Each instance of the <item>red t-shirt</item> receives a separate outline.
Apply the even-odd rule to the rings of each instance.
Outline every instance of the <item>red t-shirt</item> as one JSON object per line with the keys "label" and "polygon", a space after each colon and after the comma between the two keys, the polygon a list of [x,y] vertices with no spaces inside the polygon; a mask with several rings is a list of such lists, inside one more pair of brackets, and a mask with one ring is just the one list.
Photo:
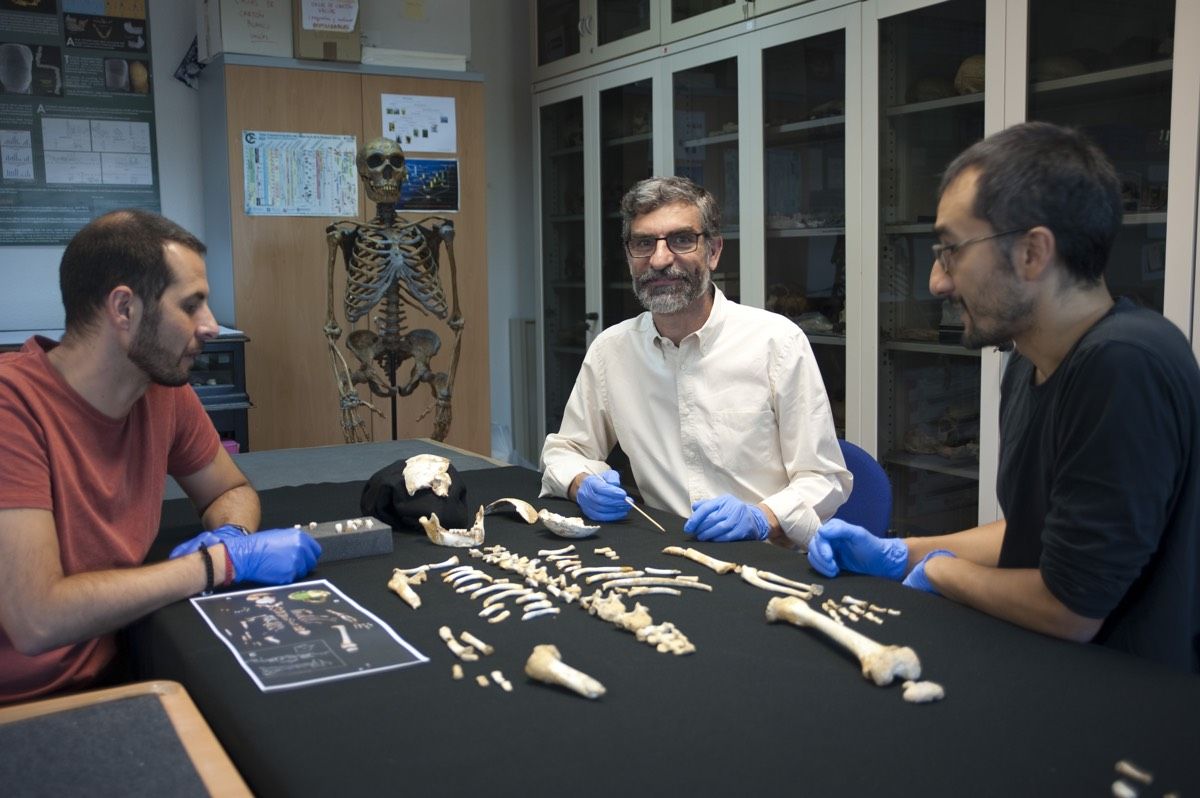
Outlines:
{"label": "red t-shirt", "polygon": [[[64,380],[45,355],[56,343],[37,337],[28,340],[20,352],[0,355],[0,509],[44,509],[53,512],[65,575],[141,565],[158,531],[166,474],[185,477],[213,462],[220,440],[193,389],[152,385],[123,419],[112,419],[95,409]],[[112,634],[31,657],[17,652],[5,632],[0,628],[0,703],[28,699],[51,691],[84,686],[110,662],[116,651]]]}

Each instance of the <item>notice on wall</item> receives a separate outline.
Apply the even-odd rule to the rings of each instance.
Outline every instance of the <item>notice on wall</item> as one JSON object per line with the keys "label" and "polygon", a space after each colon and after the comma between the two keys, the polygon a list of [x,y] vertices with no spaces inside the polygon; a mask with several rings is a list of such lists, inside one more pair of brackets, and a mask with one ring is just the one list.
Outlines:
{"label": "notice on wall", "polygon": [[194,598],[190,601],[262,692],[332,681],[430,661],[376,616],[350,599],[327,580],[317,580],[278,587],[269,587]]}
{"label": "notice on wall", "polygon": [[301,0],[301,26],[303,30],[342,32],[352,32],[355,28],[359,7],[358,0]]}
{"label": "notice on wall", "polygon": [[459,162],[455,159],[430,159],[406,158],[407,178],[402,187],[400,199],[396,209],[406,211],[459,211]]}
{"label": "notice on wall", "polygon": [[22,0],[0,0],[0,245],[64,245],[86,222],[112,209],[132,207],[160,210],[147,0]]}
{"label": "notice on wall", "polygon": [[244,208],[246,215],[277,216],[358,216],[358,177],[355,163],[357,147],[355,136],[324,135],[286,132],[243,131],[243,158]]}
{"label": "notice on wall", "polygon": [[383,130],[382,135],[397,142],[406,153],[457,153],[456,115],[455,98],[447,97],[381,94],[381,103]]}

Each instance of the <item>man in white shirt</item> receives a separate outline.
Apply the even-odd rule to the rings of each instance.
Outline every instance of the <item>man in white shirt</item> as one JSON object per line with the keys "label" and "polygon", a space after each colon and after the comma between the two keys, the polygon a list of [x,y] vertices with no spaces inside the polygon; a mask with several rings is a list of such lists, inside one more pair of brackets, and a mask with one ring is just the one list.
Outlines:
{"label": "man in white shirt", "polygon": [[566,496],[576,501],[587,516],[600,521],[619,521],[629,513],[628,497],[605,459],[618,442],[630,461],[633,477],[648,504],[688,518],[683,530],[701,540],[727,541],[757,538],[802,548],[850,494],[851,480],[837,442],[827,395],[808,340],[796,325],[780,315],[730,302],[710,281],[722,250],[719,207],[709,191],[682,177],[656,177],[639,182],[622,199],[623,234],[634,291],[648,312],[603,331],[591,344],[564,413],[560,432],[548,436],[542,452],[542,495]]}

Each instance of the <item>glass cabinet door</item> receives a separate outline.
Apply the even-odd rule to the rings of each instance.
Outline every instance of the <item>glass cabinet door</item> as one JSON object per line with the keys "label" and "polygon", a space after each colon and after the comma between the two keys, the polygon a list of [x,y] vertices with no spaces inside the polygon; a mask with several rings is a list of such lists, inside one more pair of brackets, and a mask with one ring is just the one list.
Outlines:
{"label": "glass cabinet door", "polygon": [[1164,298],[1168,169],[1175,7],[1175,0],[1146,0],[1136,3],[1098,3],[1081,0],[1040,0],[1029,3],[1028,92],[1027,118],[1072,126],[1085,131],[1114,163],[1120,179],[1125,213],[1123,226],[1112,249],[1106,280],[1112,294],[1127,296],[1162,313]]}
{"label": "glass cabinet door", "polygon": [[673,73],[674,174],[690,178],[713,194],[722,210],[722,231],[725,245],[718,266],[712,277],[714,283],[731,299],[737,301],[740,296],[740,271],[738,105],[737,60],[733,57]]}
{"label": "glass cabinet door", "polygon": [[790,318],[806,332],[821,370],[840,438],[846,435],[846,245],[845,232],[846,188],[845,184],[846,130],[845,102],[846,66],[845,31],[837,31],[765,49],[762,56],[764,131],[763,187],[765,192],[765,308]]}
{"label": "glass cabinet door", "polygon": [[879,187],[878,314],[880,334],[878,448],[894,490],[893,529],[899,535],[933,534],[969,528],[978,524],[981,354],[960,344],[963,326],[952,304],[930,294],[928,286],[939,177],[951,159],[984,135],[984,0],[953,0],[879,21]]}
{"label": "glass cabinet door", "polygon": [[581,16],[579,0],[536,0],[536,65],[541,67],[581,53],[580,30]]}
{"label": "glass cabinet door", "polygon": [[670,0],[670,20],[672,24],[681,22],[722,8],[740,5],[740,0]]}
{"label": "glass cabinet door", "polygon": [[543,315],[545,396],[544,401],[547,432],[557,431],[561,425],[563,410],[583,360],[589,326],[586,314],[585,267],[584,158],[583,98],[577,97],[541,107],[540,112],[540,142]]}
{"label": "glass cabinet door", "polygon": [[619,206],[622,197],[635,183],[653,175],[652,81],[648,78],[600,91],[600,163],[602,224],[600,245],[603,289],[602,298],[603,326],[607,328],[625,319],[638,315],[643,310],[631,289],[631,280],[622,240]]}
{"label": "glass cabinet door", "polygon": [[651,11],[651,0],[598,0],[596,5],[595,24],[596,45],[600,48],[650,31],[652,26]]}

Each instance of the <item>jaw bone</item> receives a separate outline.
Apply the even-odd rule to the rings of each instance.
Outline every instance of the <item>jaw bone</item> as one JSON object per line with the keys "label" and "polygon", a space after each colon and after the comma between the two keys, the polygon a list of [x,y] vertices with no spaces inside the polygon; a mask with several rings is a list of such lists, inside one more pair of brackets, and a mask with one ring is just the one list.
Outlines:
{"label": "jaw bone", "polygon": [[451,547],[472,547],[481,545],[485,539],[484,516],[484,509],[481,505],[477,512],[474,524],[468,529],[452,529],[448,530],[442,527],[435,512],[428,517],[422,516],[419,521],[429,539],[437,545]]}
{"label": "jaw bone", "polygon": [[588,525],[580,517],[567,517],[542,509],[537,513],[544,525],[552,532],[561,537],[577,539],[589,537],[600,529],[599,525],[594,526]]}

